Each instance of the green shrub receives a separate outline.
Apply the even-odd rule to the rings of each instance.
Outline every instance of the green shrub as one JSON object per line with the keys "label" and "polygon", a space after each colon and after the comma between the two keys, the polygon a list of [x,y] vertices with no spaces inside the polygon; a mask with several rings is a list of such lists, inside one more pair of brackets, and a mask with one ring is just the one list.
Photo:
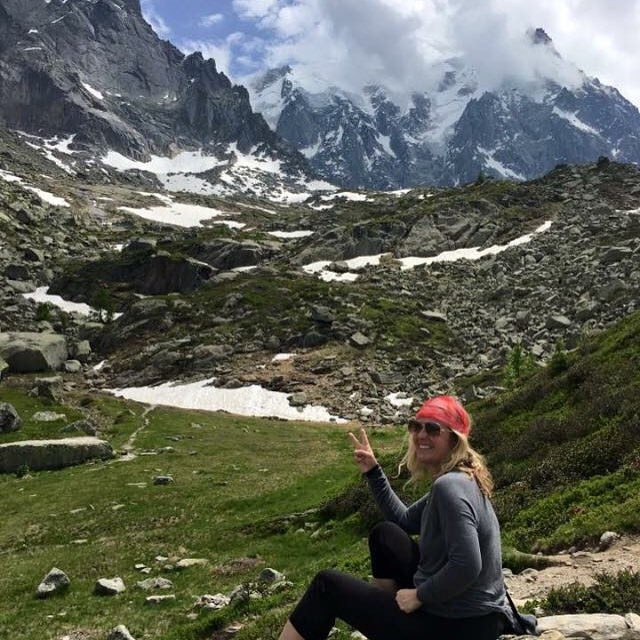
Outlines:
{"label": "green shrub", "polygon": [[52,309],[50,303],[45,302],[43,303],[39,303],[37,307],[36,312],[35,318],[37,322],[44,321],[50,321],[52,317]]}
{"label": "green shrub", "polygon": [[615,574],[597,573],[595,584],[588,587],[575,583],[571,585],[551,590],[546,598],[538,603],[548,615],[558,614],[599,613],[623,614],[640,610],[640,572],[632,572],[628,569]]}

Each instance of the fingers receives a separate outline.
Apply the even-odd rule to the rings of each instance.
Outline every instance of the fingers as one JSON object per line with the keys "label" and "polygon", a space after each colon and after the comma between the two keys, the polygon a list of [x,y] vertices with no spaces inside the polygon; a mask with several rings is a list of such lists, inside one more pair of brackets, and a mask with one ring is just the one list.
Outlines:
{"label": "fingers", "polygon": [[352,432],[348,432],[348,435],[353,445],[357,447],[361,444]]}
{"label": "fingers", "polygon": [[366,446],[370,446],[367,434],[365,429],[361,428],[360,432],[361,438],[361,443]]}

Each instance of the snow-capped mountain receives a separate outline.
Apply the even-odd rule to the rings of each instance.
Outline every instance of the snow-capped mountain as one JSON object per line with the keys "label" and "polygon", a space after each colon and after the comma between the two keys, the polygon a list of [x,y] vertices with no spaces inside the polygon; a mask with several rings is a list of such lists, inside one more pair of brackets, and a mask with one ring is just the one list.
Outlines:
{"label": "snow-capped mountain", "polygon": [[542,175],[557,164],[590,162],[603,155],[622,162],[640,162],[640,112],[617,91],[587,76],[557,54],[549,37],[541,28],[528,34],[531,49],[543,47],[548,66],[548,75],[533,74],[527,81],[504,81],[497,87],[483,86],[474,70],[464,66],[459,59],[451,58],[434,69],[440,81],[428,91],[419,91],[400,97],[381,85],[365,85],[357,94],[335,87],[307,89],[309,80],[287,65],[254,79],[249,88],[254,110],[261,113],[273,129],[302,152],[319,175],[345,186],[383,189],[414,186],[420,184],[458,184],[475,180],[480,174],[511,179],[529,179]]}

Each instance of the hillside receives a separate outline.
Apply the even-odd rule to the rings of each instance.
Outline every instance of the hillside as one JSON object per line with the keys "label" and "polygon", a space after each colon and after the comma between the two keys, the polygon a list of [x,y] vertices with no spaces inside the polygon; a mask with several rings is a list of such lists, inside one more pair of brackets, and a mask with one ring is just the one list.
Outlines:
{"label": "hillside", "polygon": [[[366,489],[353,468],[345,434],[349,426],[290,423],[143,406],[80,390],[69,377],[63,402],[51,404],[25,394],[32,384],[27,376],[16,376],[3,385],[3,399],[13,403],[25,421],[20,437],[59,437],[61,425],[80,416],[91,417],[117,449],[135,453],[118,460],[55,471],[1,476],[3,513],[0,540],[4,569],[0,584],[4,595],[0,613],[0,626],[27,640],[41,638],[46,620],[46,637],[100,638],[116,624],[125,624],[136,638],[206,638],[231,622],[243,625],[236,637],[248,640],[273,634],[311,575],[320,567],[333,566],[367,576],[366,524],[377,518]],[[610,329],[585,340],[572,354],[559,353],[549,366],[519,378],[513,391],[473,405],[475,445],[486,454],[497,479],[496,505],[502,523],[505,549],[513,545],[520,551],[550,551],[592,545],[606,529],[628,534],[640,531],[638,501],[640,437],[638,425],[640,314],[635,314]],[[283,572],[293,584],[262,599],[238,603],[214,613],[192,608],[196,598],[204,594],[229,593],[236,585],[254,582],[265,566]],[[372,441],[388,471],[392,474],[405,435],[402,425],[370,429]],[[73,583],[66,595],[42,601],[32,597],[37,584],[53,565],[67,572]],[[143,602],[148,594],[134,585],[148,576],[171,579],[174,599],[153,607]],[[113,599],[91,595],[97,578],[117,576],[123,578],[128,590]],[[32,417],[41,408],[64,414],[66,418],[43,428]],[[505,564],[519,571],[530,562],[539,565],[544,558],[524,559],[506,551]],[[209,562],[178,571],[170,568],[183,558],[204,558]],[[171,475],[175,481],[165,486],[152,484],[156,475]],[[14,438],[12,434],[1,434],[3,443]]]}

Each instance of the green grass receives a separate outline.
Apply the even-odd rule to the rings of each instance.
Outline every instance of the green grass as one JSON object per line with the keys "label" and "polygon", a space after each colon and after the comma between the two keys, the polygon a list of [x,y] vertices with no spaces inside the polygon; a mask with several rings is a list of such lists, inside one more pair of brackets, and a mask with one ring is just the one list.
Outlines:
{"label": "green grass", "polygon": [[[270,597],[283,601],[283,615],[315,570],[342,562],[350,549],[364,558],[367,553],[362,539],[349,526],[327,522],[316,524],[320,532],[312,538],[310,528],[301,533],[306,520],[299,518],[273,535],[269,524],[283,516],[314,508],[356,478],[344,427],[301,423],[292,423],[156,408],[146,416],[150,424],[137,436],[136,449],[149,452],[171,445],[173,452],[139,456],[133,460],[91,464],[19,478],[9,475],[0,477],[3,516],[0,526],[0,552],[2,559],[0,627],[21,638],[56,638],[75,629],[99,630],[98,638],[117,624],[125,623],[136,638],[196,638],[223,614],[202,613],[195,623],[186,618],[199,594],[231,591],[238,584],[255,580],[262,567],[271,566],[285,573],[296,585],[292,592]],[[152,575],[168,576],[175,584],[176,602],[156,608],[144,604],[145,593],[134,587],[136,582],[146,577],[133,568],[139,561],[153,568]],[[33,597],[36,586],[53,565],[65,570],[73,584],[66,595],[41,602]],[[116,598],[99,598],[91,594],[97,578],[117,576],[124,579],[128,591]],[[210,564],[177,572],[166,571],[154,558],[160,554],[170,558],[205,557]],[[93,401],[105,413],[134,415],[139,422],[142,408],[132,404],[102,397]],[[257,558],[256,566],[236,573],[220,570],[236,558]],[[25,411],[34,400],[13,389],[9,395],[16,406]],[[151,479],[158,474],[171,474],[176,482],[166,486],[154,486]]]}

